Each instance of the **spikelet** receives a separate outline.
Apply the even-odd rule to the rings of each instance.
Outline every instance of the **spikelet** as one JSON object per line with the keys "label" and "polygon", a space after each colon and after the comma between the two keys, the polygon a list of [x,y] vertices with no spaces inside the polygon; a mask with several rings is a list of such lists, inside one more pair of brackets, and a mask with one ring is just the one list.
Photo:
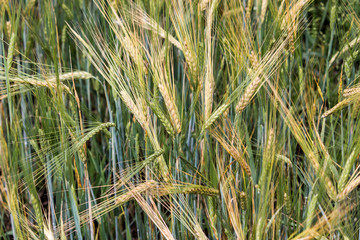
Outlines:
{"label": "spikelet", "polygon": [[29,192],[30,196],[30,200],[34,209],[37,223],[40,228],[44,227],[43,226],[43,217],[42,219],[43,213],[41,209],[41,206],[39,202],[38,196],[34,194],[36,191],[35,187],[32,183],[31,185],[33,186],[29,186],[29,188],[33,188],[32,192],[31,189]]}
{"label": "spikelet", "polygon": [[208,119],[210,116],[212,108],[214,91],[215,85],[215,84],[214,80],[212,76],[208,76],[206,79],[205,86],[205,119]]}
{"label": "spikelet", "polygon": [[159,90],[162,95],[164,99],[164,101],[170,115],[171,120],[176,133],[180,133],[181,131],[181,124],[179,116],[175,103],[173,99],[168,92],[167,88],[162,84],[159,84],[158,86]]}
{"label": "spikelet", "polygon": [[352,115],[356,117],[358,115],[360,108],[360,101],[356,101],[353,109],[353,114]]}
{"label": "spikelet", "polygon": [[155,151],[154,152],[154,153],[145,159],[142,163],[144,166],[148,164],[153,161],[159,157],[163,154],[164,154],[165,151],[163,149],[159,149]]}
{"label": "spikelet", "polygon": [[[55,89],[56,89],[57,86],[55,82],[51,81],[42,81],[36,80],[29,78],[25,79],[15,78],[10,80],[14,82],[14,83],[27,84],[37,87],[51,87]],[[65,85],[62,83],[60,84],[61,88],[62,88],[69,93],[71,92],[69,88]]]}
{"label": "spikelet", "polygon": [[11,23],[12,22],[8,21],[6,23],[6,31],[7,37],[9,37],[10,39],[11,33]]}
{"label": "spikelet", "polygon": [[319,171],[321,173],[319,173],[321,177],[321,181],[325,184],[327,188],[326,189],[329,195],[332,199],[336,199],[336,194],[337,196],[336,190],[332,182],[326,174],[322,168],[320,168],[320,166],[317,160],[316,155],[314,151],[311,151],[308,155],[308,157],[310,160],[315,170]]}
{"label": "spikelet", "polygon": [[337,57],[341,56],[345,53],[350,49],[351,49],[360,42],[360,37],[357,37],[350,42],[351,43],[346,43],[342,50],[338,52],[335,54],[334,55],[329,62],[329,66],[331,66],[337,58]]}
{"label": "spikelet", "polygon": [[67,34],[67,30],[68,26],[66,25],[64,25],[63,29],[62,27],[61,36],[61,42],[63,45],[64,46],[66,40]]}
{"label": "spikelet", "polygon": [[241,208],[244,212],[246,210],[247,202],[247,200],[246,193],[242,191],[240,194],[240,202]]}
{"label": "spikelet", "polygon": [[206,62],[205,86],[205,120],[209,118],[212,110],[213,99],[215,84],[213,73],[212,49],[212,36],[211,34],[213,17],[216,5],[217,5],[217,1],[216,0],[211,3],[211,7],[208,11],[206,22],[205,41],[205,46],[206,60],[203,62]]}
{"label": "spikelet", "polygon": [[292,166],[292,163],[289,158],[283,155],[279,154],[276,155],[277,160],[281,160],[288,164],[290,166]]}
{"label": "spikelet", "polygon": [[[56,89],[57,86],[55,82],[51,81],[42,81],[36,80],[29,78],[24,79],[18,78],[12,78],[14,79],[9,79],[16,84],[28,84],[37,87],[51,87],[55,89]],[[67,86],[62,83],[60,83],[61,88],[62,88],[69,93],[71,92],[68,86]]]}
{"label": "spikelet", "polygon": [[274,137],[274,130],[272,127],[269,131],[269,134],[267,144],[267,150],[269,153],[271,145],[273,143]]}
{"label": "spikelet", "polygon": [[259,63],[256,53],[253,51],[251,51],[249,58],[250,62],[255,70],[256,69],[257,69],[259,65]]}
{"label": "spikelet", "polygon": [[337,7],[336,5],[336,1],[334,1],[335,4],[332,5],[330,13],[330,30],[333,31],[335,30],[336,15],[336,11]]}
{"label": "spikelet", "polygon": [[126,105],[130,112],[132,112],[136,119],[139,123],[144,129],[146,128],[147,120],[142,111],[139,111],[138,107],[135,104],[130,96],[127,91],[123,90],[121,90],[120,93],[122,99],[125,105]]}
{"label": "spikelet", "polygon": [[292,55],[295,51],[295,32],[293,31],[289,31],[289,50]]}
{"label": "spikelet", "polygon": [[[288,12],[286,12],[286,16],[283,17],[283,20],[281,25],[281,29],[285,29],[285,27],[290,25],[290,24],[294,23],[297,17],[302,10],[310,0],[299,0],[294,4]],[[295,29],[291,30],[294,32],[297,30]]]}
{"label": "spikelet", "polygon": [[287,29],[289,37],[289,43],[288,41],[289,46],[289,50],[292,55],[295,51],[295,47],[296,31],[295,19],[290,19],[291,16],[288,15],[287,18],[288,22],[287,25]]}
{"label": "spikelet", "polygon": [[291,210],[291,201],[288,196],[286,192],[285,191],[284,196],[285,208],[287,215],[288,215],[290,216],[292,211]]}
{"label": "spikelet", "polygon": [[126,36],[125,35],[123,39],[122,39],[124,47],[127,51],[131,57],[136,62],[137,62],[138,56],[138,52],[130,38],[131,37]]}
{"label": "spikelet", "polygon": [[7,67],[8,69],[6,70],[10,71],[10,70],[12,63],[14,53],[16,42],[16,34],[14,31],[11,35],[10,40],[8,52],[7,59],[7,65],[8,63]]}

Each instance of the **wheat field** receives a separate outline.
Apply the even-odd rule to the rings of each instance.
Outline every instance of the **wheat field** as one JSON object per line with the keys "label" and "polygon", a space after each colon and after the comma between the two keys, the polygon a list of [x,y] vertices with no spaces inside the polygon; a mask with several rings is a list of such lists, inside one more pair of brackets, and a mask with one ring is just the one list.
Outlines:
{"label": "wheat field", "polygon": [[0,239],[202,239],[255,239],[360,239],[360,63],[360,2],[354,0],[65,0],[0,0]]}

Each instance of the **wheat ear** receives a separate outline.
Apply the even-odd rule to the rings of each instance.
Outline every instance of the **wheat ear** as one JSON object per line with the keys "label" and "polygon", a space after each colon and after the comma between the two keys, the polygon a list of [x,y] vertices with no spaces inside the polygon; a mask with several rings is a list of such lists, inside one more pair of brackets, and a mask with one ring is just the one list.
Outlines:
{"label": "wheat ear", "polygon": [[[236,111],[240,114],[245,108],[248,104],[262,82],[259,76],[258,76],[253,80],[252,80],[245,90],[244,94],[243,95],[238,103],[236,107]],[[258,69],[259,65],[259,62],[255,52],[252,51],[249,58],[254,70]]]}
{"label": "wheat ear", "polygon": [[169,120],[168,120],[160,107],[157,102],[150,102],[149,104],[151,108],[162,124],[165,128],[169,135],[174,136],[175,134],[175,132]]}
{"label": "wheat ear", "polygon": [[180,133],[181,131],[181,124],[179,116],[175,103],[173,99],[168,92],[167,88],[162,84],[159,84],[158,87],[163,97],[167,108],[170,115],[171,120],[175,129],[176,133]]}
{"label": "wheat ear", "polygon": [[236,107],[236,111],[240,114],[243,111],[250,101],[252,97],[257,90],[260,84],[261,84],[261,80],[260,77],[256,77],[248,86],[245,91],[239,102]]}
{"label": "wheat ear", "polygon": [[[84,71],[74,71],[76,72],[71,72],[59,75],[59,80],[62,81],[70,80],[75,79],[73,80],[80,79],[89,79],[94,77],[89,73]],[[48,79],[50,80],[48,81],[56,81],[56,77],[52,77]]]}
{"label": "wheat ear", "polygon": [[124,103],[127,107],[134,115],[136,119],[143,128],[145,129],[147,124],[147,120],[145,116],[142,111],[140,111],[135,103],[126,90],[121,90],[120,93],[120,95]]}
{"label": "wheat ear", "polygon": [[333,107],[327,111],[323,114],[322,114],[321,118],[325,118],[335,112],[351,102],[351,99],[344,99],[344,100],[338,103]]}
{"label": "wheat ear", "polygon": [[184,194],[196,194],[212,196],[218,196],[219,194],[219,190],[209,187],[198,185],[190,185],[192,186],[187,186],[182,189]]}
{"label": "wheat ear", "polygon": [[359,95],[360,93],[360,87],[356,87],[358,88],[349,88],[344,90],[343,96],[346,97],[350,97],[355,95]]}
{"label": "wheat ear", "polygon": [[88,133],[80,140],[79,140],[77,144],[78,146],[82,146],[91,138],[96,134],[102,130],[107,128],[116,126],[115,123],[109,122],[105,123],[103,123],[93,129]]}
{"label": "wheat ear", "polygon": [[[15,78],[10,80],[14,82],[14,83],[27,84],[34,86],[41,87],[51,87],[55,89],[56,89],[57,86],[55,82],[53,81],[42,81],[36,80],[29,78],[27,79]],[[69,93],[71,92],[69,88],[65,85],[62,83],[60,83],[60,86]]]}
{"label": "wheat ear", "polygon": [[116,198],[115,203],[116,205],[124,203],[128,201],[134,197],[134,194],[139,194],[149,190],[155,187],[156,187],[157,183],[153,180],[149,180],[148,182],[142,183],[135,187],[131,189],[126,193]]}
{"label": "wheat ear", "polygon": [[344,187],[344,190],[338,194],[337,199],[338,200],[342,200],[352,191],[360,184],[360,177],[357,177],[357,178],[353,180],[349,183],[347,185],[345,189]]}
{"label": "wheat ear", "polygon": [[231,104],[225,103],[224,103],[212,113],[210,117],[205,121],[204,125],[203,130],[208,129],[221,115],[227,110],[230,105]]}
{"label": "wheat ear", "polygon": [[198,69],[196,59],[196,55],[189,47],[185,39],[184,41],[183,48],[183,52],[187,63],[188,63],[192,76],[196,78],[198,75]]}

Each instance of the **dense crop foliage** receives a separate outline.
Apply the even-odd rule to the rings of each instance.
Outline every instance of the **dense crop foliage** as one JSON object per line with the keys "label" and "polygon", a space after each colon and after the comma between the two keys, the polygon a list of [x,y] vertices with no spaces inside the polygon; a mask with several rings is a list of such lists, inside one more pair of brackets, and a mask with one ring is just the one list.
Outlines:
{"label": "dense crop foliage", "polygon": [[360,41],[360,2],[353,0],[153,0],[72,0],[0,0],[0,239],[298,239],[359,239],[360,202],[360,125],[359,45]]}

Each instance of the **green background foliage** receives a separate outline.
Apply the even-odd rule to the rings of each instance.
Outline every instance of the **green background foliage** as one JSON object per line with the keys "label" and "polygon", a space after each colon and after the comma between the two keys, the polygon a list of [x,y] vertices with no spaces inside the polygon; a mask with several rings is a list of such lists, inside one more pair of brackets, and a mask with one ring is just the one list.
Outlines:
{"label": "green background foliage", "polygon": [[97,0],[0,0],[0,239],[345,239],[359,239],[359,194],[360,114],[359,56],[360,5],[358,1],[310,0],[117,0],[113,1]]}

